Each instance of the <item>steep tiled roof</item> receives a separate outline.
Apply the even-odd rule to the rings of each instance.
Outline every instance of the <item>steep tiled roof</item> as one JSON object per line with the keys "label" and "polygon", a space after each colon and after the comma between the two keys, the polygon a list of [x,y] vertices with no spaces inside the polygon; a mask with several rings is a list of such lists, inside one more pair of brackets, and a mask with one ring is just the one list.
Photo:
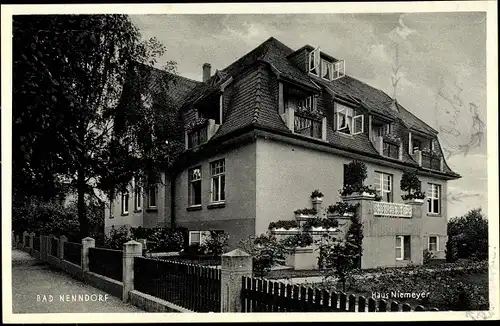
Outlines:
{"label": "steep tiled roof", "polygon": [[[313,84],[309,78],[290,62],[287,58],[288,54],[294,53],[292,49],[272,37],[224,69],[219,71],[220,77],[227,78],[235,76],[259,61],[265,62],[272,66],[275,71],[283,77],[294,81],[306,87],[317,89],[317,87]],[[218,89],[211,85],[216,75],[214,74],[207,82],[197,86],[195,90],[189,95],[184,104],[191,104],[198,100],[207,96]]]}
{"label": "steep tiled roof", "polygon": [[251,125],[258,125],[268,127],[277,130],[291,133],[277,112],[277,104],[270,90],[271,77],[267,71],[259,66],[254,73],[254,78],[247,78],[236,90],[232,97],[231,106],[226,119],[212,139],[212,141],[235,130]]}
{"label": "steep tiled roof", "polygon": [[438,132],[427,124],[408,111],[398,103],[399,115],[399,116],[403,122],[407,127],[415,129],[421,131],[423,131],[429,134],[437,135]]}
{"label": "steep tiled roof", "polygon": [[180,107],[193,90],[200,85],[203,85],[203,83],[186,78],[169,72],[146,65],[138,63],[135,66],[144,72],[150,72],[150,90],[154,93],[163,92],[167,95],[171,102],[172,106],[176,108]]}

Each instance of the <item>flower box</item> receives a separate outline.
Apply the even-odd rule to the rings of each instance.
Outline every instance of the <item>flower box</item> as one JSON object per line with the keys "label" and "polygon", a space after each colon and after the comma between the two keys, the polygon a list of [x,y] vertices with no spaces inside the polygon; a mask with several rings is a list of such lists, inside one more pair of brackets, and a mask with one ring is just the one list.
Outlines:
{"label": "flower box", "polygon": [[410,199],[404,200],[405,205],[406,204],[413,205],[420,205],[424,203],[424,199],[412,198],[414,199]]}
{"label": "flower box", "polygon": [[301,214],[295,214],[296,219],[306,219],[311,217],[311,215]]}

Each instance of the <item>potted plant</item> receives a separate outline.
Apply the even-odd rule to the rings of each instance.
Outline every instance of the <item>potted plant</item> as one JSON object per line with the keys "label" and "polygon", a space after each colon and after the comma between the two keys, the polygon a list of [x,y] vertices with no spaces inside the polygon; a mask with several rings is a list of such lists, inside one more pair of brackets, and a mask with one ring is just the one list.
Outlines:
{"label": "potted plant", "polygon": [[297,221],[295,220],[278,220],[280,221],[270,223],[268,229],[271,231],[298,231],[299,225]]}
{"label": "potted plant", "polygon": [[317,213],[318,212],[314,209],[309,208],[306,208],[302,209],[295,210],[294,213],[297,219],[301,219],[310,217],[312,215],[316,215]]}
{"label": "potted plant", "polygon": [[401,196],[403,200],[406,204],[423,204],[425,197],[426,199],[425,193],[421,192],[421,183],[415,171],[405,171],[402,176],[400,183],[401,190],[408,193]]}
{"label": "potted plant", "polygon": [[344,187],[340,191],[341,196],[345,197],[347,196],[354,195],[367,197],[374,198],[376,197],[376,191],[370,187],[363,184],[367,176],[367,170],[366,165],[362,162],[354,160],[346,166],[344,177]]}
{"label": "potted plant", "polygon": [[313,203],[321,203],[323,200],[324,195],[317,189],[313,191],[310,197],[311,197]]}

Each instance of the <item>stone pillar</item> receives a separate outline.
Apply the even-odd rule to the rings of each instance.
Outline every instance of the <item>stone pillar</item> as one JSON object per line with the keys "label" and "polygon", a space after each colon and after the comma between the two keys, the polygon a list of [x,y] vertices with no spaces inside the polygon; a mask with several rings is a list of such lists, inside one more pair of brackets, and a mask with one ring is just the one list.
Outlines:
{"label": "stone pillar", "polygon": [[29,246],[33,251],[34,247],[34,243],[35,233],[33,232],[29,234]]}
{"label": "stone pillar", "polygon": [[313,209],[315,209],[318,215],[321,213],[323,198],[322,198],[317,197],[312,199],[312,203]]}
{"label": "stone pillar", "polygon": [[20,237],[18,233],[16,236],[15,234],[15,244],[17,248],[17,244],[21,243],[20,242]]}
{"label": "stone pillar", "polygon": [[27,241],[26,241],[28,233],[27,231],[24,231],[22,235],[22,238],[23,248],[26,248],[28,245]]}
{"label": "stone pillar", "polygon": [[41,235],[40,238],[40,259],[44,261],[47,261],[48,251],[49,247],[49,243],[48,236],[46,235]]}
{"label": "stone pillar", "polygon": [[236,249],[222,255],[221,278],[221,312],[241,312],[241,303],[242,281],[242,276],[252,277],[252,271],[253,265],[252,260],[252,256],[245,252],[239,249]]}
{"label": "stone pillar", "polygon": [[89,270],[89,248],[94,248],[95,246],[95,239],[94,239],[90,237],[85,237],[87,238],[82,239],[82,260],[81,265],[83,273],[84,272],[88,272]]}
{"label": "stone pillar", "polygon": [[147,249],[147,239],[137,239],[137,243],[138,241],[142,246],[142,254],[144,257]]}
{"label": "stone pillar", "polygon": [[125,303],[129,301],[129,292],[134,289],[134,257],[138,257],[142,256],[142,244],[133,240],[131,240],[123,245],[123,280],[122,278],[123,286],[123,290],[122,299]]}
{"label": "stone pillar", "polygon": [[64,244],[69,241],[68,240],[67,237],[63,235],[59,239],[59,256],[58,254],[59,259],[63,260],[64,258]]}

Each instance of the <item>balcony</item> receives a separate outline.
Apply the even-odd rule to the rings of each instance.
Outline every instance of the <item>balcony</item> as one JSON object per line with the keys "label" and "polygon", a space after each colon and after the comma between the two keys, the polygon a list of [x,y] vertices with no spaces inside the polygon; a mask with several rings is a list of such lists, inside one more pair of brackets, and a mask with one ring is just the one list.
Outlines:
{"label": "balcony", "polygon": [[296,111],[293,107],[289,107],[281,116],[283,120],[291,131],[294,133],[302,135],[307,137],[319,139],[326,140],[326,117],[322,117],[316,116],[305,111],[304,110]]}
{"label": "balcony", "polygon": [[374,216],[381,216],[401,218],[412,218],[412,206],[410,205],[396,203],[384,202],[373,202],[374,212]]}
{"label": "balcony", "polygon": [[443,171],[443,158],[440,156],[435,155],[431,154],[428,152],[420,150],[415,150],[413,154],[411,154],[413,159],[422,167],[433,170],[442,171]]}
{"label": "balcony", "polygon": [[380,155],[391,158],[401,160],[402,158],[402,148],[400,144],[398,144],[388,141],[385,140],[383,136],[377,136],[371,135],[370,139],[373,145],[376,149]]}
{"label": "balcony", "polygon": [[185,134],[185,141],[186,149],[193,148],[201,145],[209,141],[211,137],[215,134],[219,127],[219,124],[216,124],[214,119],[198,119],[187,126]]}

